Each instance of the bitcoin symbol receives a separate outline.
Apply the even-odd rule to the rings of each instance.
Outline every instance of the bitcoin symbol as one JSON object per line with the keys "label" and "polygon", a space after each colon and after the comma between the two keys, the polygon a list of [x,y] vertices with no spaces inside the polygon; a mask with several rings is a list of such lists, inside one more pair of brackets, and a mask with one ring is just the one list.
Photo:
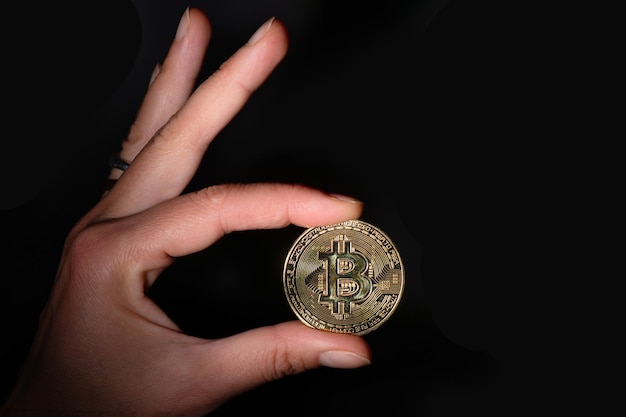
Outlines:
{"label": "bitcoin symbol", "polygon": [[324,261],[328,265],[326,277],[328,291],[321,294],[319,298],[320,303],[330,305],[331,311],[339,317],[342,317],[351,311],[351,302],[357,303],[361,302],[369,295],[371,287],[371,280],[361,275],[367,268],[367,260],[362,256],[355,253],[350,253],[352,242],[345,240],[346,236],[342,234],[332,240],[332,252],[319,252],[319,258]]}
{"label": "bitcoin symbol", "polygon": [[294,243],[287,256],[283,272],[283,283],[286,296],[291,308],[299,319],[308,326],[327,331],[363,335],[379,327],[395,310],[400,300],[404,286],[404,270],[400,256],[391,240],[375,226],[359,220],[352,220],[332,225],[307,229]]}

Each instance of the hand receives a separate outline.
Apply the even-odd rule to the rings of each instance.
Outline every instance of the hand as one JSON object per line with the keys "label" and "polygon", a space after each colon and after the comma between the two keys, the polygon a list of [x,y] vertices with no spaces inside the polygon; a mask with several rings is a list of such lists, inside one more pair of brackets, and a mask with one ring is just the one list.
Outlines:
{"label": "hand", "polygon": [[301,186],[273,183],[247,184],[225,184],[182,195],[213,138],[231,120],[284,57],[288,46],[286,29],[280,21],[272,19],[262,25],[252,38],[194,91],[194,87],[211,34],[210,22],[199,9],[186,10],[164,63],[157,70],[121,151],[121,158],[131,163],[127,170],[112,169],[110,178],[119,180],[77,224],[68,235],[49,301],[41,316],[38,332],[13,392],[2,412],[2,416],[25,415],[83,416],[98,415],[204,415],[236,395],[264,383],[321,366],[348,368],[369,365],[371,351],[362,337],[313,330],[296,321],[255,329],[222,339],[208,340],[187,335],[144,293],[175,259],[204,249],[229,232],[253,229],[322,225],[360,217],[363,204],[352,199]]}

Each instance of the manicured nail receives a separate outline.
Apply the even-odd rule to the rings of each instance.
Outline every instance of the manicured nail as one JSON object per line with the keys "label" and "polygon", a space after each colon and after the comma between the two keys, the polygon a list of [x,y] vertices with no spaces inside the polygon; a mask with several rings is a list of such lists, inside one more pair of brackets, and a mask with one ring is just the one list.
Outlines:
{"label": "manicured nail", "polygon": [[275,17],[273,17],[268,20],[260,27],[257,30],[250,38],[248,41],[248,44],[251,45],[255,43],[262,38],[265,33],[268,32],[272,25],[275,19]]}
{"label": "manicured nail", "polygon": [[320,365],[333,368],[354,368],[366,366],[371,364],[370,360],[364,357],[354,353],[346,351],[328,351],[320,354],[319,359]]}
{"label": "manicured nail", "polygon": [[175,38],[175,40],[179,40],[183,38],[185,35],[187,31],[189,24],[190,19],[189,14],[189,8],[186,8],[185,11],[182,16],[178,26]]}
{"label": "manicured nail", "polygon": [[159,63],[157,63],[151,75],[150,81],[149,82],[149,86],[152,85],[152,84],[160,72],[161,66]]}
{"label": "manicured nail", "polygon": [[337,199],[342,201],[347,202],[358,204],[362,204],[362,201],[359,200],[352,197],[340,194],[332,193],[330,193],[329,196],[330,196]]}

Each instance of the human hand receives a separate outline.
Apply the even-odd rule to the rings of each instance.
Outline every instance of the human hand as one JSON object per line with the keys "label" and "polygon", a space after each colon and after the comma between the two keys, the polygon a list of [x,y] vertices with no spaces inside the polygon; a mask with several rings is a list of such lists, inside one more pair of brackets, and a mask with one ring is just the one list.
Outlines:
{"label": "human hand", "polygon": [[187,335],[145,294],[163,270],[180,257],[205,249],[227,233],[240,230],[279,228],[294,224],[305,227],[328,224],[359,217],[363,209],[361,202],[302,186],[274,183],[217,185],[182,195],[213,138],[225,127],[284,57],[288,46],[286,29],[279,20],[268,21],[210,77],[194,89],[211,33],[210,22],[200,10],[186,10],[166,59],[157,70],[119,156],[131,163],[126,171],[111,170],[111,179],[120,179],[69,233],[47,306],[42,313],[38,331],[13,393],[1,412],[2,416],[202,415],[212,411],[231,398],[258,385],[322,366],[350,368],[368,365],[372,352],[361,337],[313,330],[296,321],[255,329],[221,339],[209,340]]}

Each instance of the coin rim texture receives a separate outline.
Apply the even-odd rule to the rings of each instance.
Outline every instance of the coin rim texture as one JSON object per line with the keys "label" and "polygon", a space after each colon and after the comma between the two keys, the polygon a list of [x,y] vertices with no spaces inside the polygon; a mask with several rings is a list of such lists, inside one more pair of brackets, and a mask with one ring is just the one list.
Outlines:
{"label": "coin rim texture", "polygon": [[[284,292],[291,310],[295,313],[299,320],[309,327],[324,331],[349,334],[362,336],[377,329],[390,318],[397,308],[402,298],[405,287],[405,269],[402,259],[395,243],[379,228],[367,222],[360,220],[350,220],[324,226],[317,226],[308,228],[302,232],[294,242],[288,252],[284,262],[282,273],[282,280]],[[295,292],[288,289],[287,281],[290,275],[288,267],[296,249],[300,246],[301,240],[316,229],[337,229],[345,228],[349,226],[350,230],[355,229],[357,224],[362,224],[366,228],[370,228],[381,235],[395,251],[401,273],[401,281],[397,299],[394,305],[382,319],[377,323],[363,330],[355,330],[359,325],[357,323],[352,327],[343,331],[333,328],[319,327],[315,326],[305,318],[292,302],[291,296]],[[320,319],[309,309],[304,309],[313,317]],[[313,238],[309,243],[299,250],[303,252],[309,244],[317,239]],[[296,268],[302,253],[297,258],[295,263]],[[297,298],[301,300],[301,297],[296,293]]]}

